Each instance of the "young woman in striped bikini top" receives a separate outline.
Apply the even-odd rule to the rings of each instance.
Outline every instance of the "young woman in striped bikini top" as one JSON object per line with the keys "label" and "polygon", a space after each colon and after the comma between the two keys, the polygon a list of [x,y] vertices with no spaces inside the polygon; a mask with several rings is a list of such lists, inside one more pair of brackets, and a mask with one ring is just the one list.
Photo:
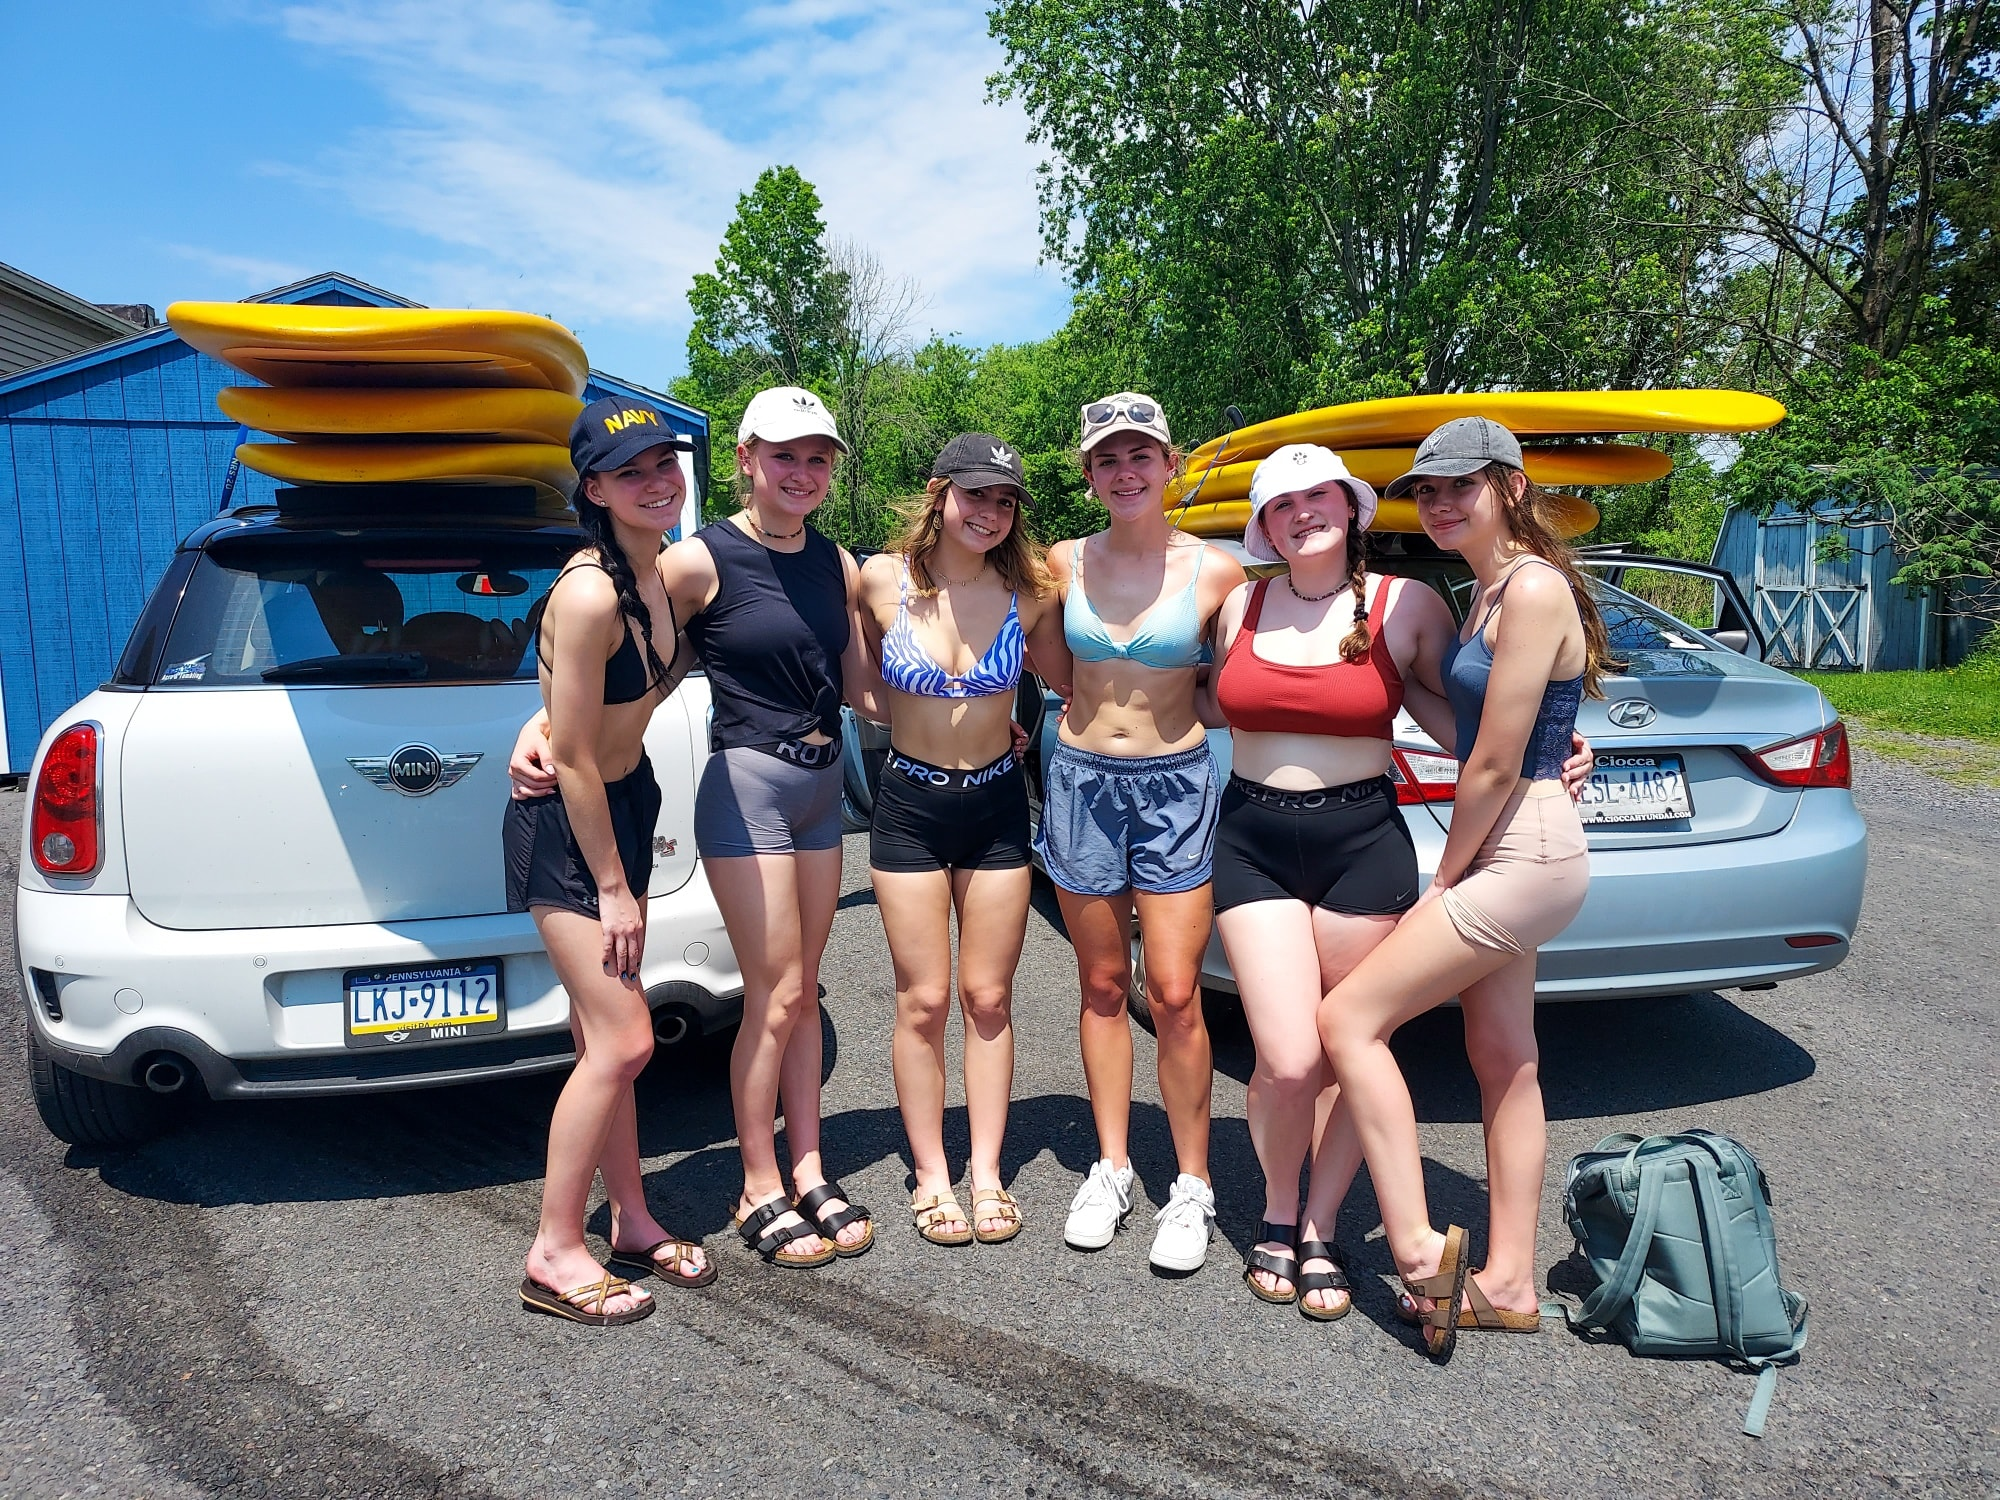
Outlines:
{"label": "young woman in striped bikini top", "polygon": [[[1041,556],[1023,528],[1024,479],[1018,455],[998,438],[974,433],[956,437],[939,458],[926,492],[906,510],[904,535],[861,568],[862,626],[886,691],[876,705],[891,724],[891,748],[877,791],[870,845],[871,873],[898,980],[893,1067],[915,1169],[912,1215],[918,1232],[936,1244],[1009,1239],[1021,1226],[1019,1210],[1000,1182],[999,1161],[1012,1075],[1011,981],[1024,939],[1030,889],[1027,788],[1012,734],[1016,689],[1028,653],[1042,678],[1067,693],[1071,670],[1060,602]],[[959,926],[956,990],[965,1013],[965,1073],[971,1144],[972,1206],[957,1202],[943,1146],[944,1033],[953,985],[951,923],[955,908]]]}

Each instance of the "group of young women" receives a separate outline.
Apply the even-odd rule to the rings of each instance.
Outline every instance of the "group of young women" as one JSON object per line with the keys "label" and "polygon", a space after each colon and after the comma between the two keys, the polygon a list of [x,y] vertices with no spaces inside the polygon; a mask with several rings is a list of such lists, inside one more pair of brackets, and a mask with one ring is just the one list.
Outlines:
{"label": "group of young women", "polygon": [[[1136,919],[1178,1172],[1156,1217],[1151,1263],[1185,1273],[1204,1262],[1216,1211],[1208,1167],[1212,1059],[1197,984],[1212,922],[1220,928],[1257,1049],[1247,1108],[1267,1203],[1244,1274],[1254,1295],[1332,1320],[1351,1305],[1334,1219],[1364,1158],[1406,1292],[1399,1306],[1441,1359],[1461,1328],[1530,1330],[1538,1323],[1532,1264],[1545,1142],[1533,1027],[1534,952],[1576,915],[1589,876],[1583,836],[1566,787],[1590,765],[1573,719],[1608,662],[1604,631],[1510,433],[1476,417],[1440,427],[1388,493],[1413,497],[1432,540],[1464,556],[1480,585],[1464,631],[1430,587],[1368,572],[1366,534],[1378,497],[1323,447],[1282,447],[1256,470],[1245,550],[1284,570],[1252,583],[1232,556],[1172,527],[1162,498],[1181,459],[1158,403],[1127,391],[1082,408],[1081,465],[1108,527],[1041,552],[1027,532],[1021,459],[996,437],[965,433],[945,447],[893,546],[860,565],[808,524],[845,449],[831,416],[810,392],[780,387],[755,397],[738,430],[742,509],[661,551],[683,508],[685,441],[612,402],[586,409],[571,436],[586,545],[552,587],[536,633],[545,711],[523,730],[505,828],[512,906],[532,912],[571,1000],[578,1061],[554,1111],[541,1222],[520,1290],[527,1305],[599,1326],[648,1316],[652,1295],[594,1260],[581,1232],[593,1172],[610,1198],[612,1266],[693,1287],[717,1274],[700,1246],[671,1236],[646,1208],[631,1084],[651,1053],[650,1020],[638,978],[656,791],[641,743],[647,717],[698,656],[713,690],[712,750],[696,797],[696,843],[745,976],[744,1010],[730,1074],[744,1176],[735,1227],[773,1265],[810,1268],[872,1246],[873,1216],[826,1176],[820,1153],[818,970],[840,890],[840,704],[891,726],[869,857],[896,978],[893,1073],[912,1152],[914,1228],[937,1245],[1002,1242],[1024,1224],[999,1168],[1014,1063],[1010,989],[1025,937],[1032,851],[1052,878],[1079,968],[1082,1055],[1098,1154],[1070,1205],[1064,1239],[1081,1250],[1110,1244],[1137,1191],[1128,1146],[1134,1052],[1125,1008]],[[1483,1099],[1492,1207],[1487,1264],[1472,1273],[1465,1230],[1430,1225],[1411,1099],[1387,1042],[1401,1023],[1457,994]],[[1400,707],[1459,755],[1458,795],[1439,870],[1419,900],[1415,853],[1389,778],[1392,723]],[[1015,689],[1028,664],[1065,699],[1032,850]],[[963,1014],[971,1205],[960,1203],[943,1146],[944,1032],[954,990]],[[1235,769],[1223,784],[1205,735],[1227,724]],[[792,1170],[787,1192],[773,1134],[781,1101]]]}

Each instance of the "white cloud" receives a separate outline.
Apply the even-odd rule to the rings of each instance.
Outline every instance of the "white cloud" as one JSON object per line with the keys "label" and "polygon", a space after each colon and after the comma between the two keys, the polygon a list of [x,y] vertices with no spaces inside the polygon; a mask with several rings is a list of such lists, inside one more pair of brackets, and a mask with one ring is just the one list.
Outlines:
{"label": "white cloud", "polygon": [[205,247],[174,243],[160,246],[171,254],[204,266],[210,270],[238,282],[246,293],[259,291],[301,280],[313,273],[313,269],[286,262],[214,251]]}
{"label": "white cloud", "polygon": [[285,36],[362,75],[389,102],[391,123],[354,133],[317,161],[284,167],[318,190],[340,193],[362,214],[435,242],[442,252],[406,269],[409,295],[443,306],[498,302],[548,312],[585,330],[671,341],[677,369],[691,275],[710,267],[737,197],[766,165],[793,163],[820,189],[830,230],[874,249],[890,271],[916,277],[929,299],[925,323],[979,342],[1037,337],[1059,321],[1067,305],[1059,273],[1037,266],[1036,161],[1019,108],[985,103],[983,78],[1000,63],[981,8],[894,0],[783,0],[723,14],[710,5],[669,6],[643,31],[568,0],[309,0],[275,13]]}

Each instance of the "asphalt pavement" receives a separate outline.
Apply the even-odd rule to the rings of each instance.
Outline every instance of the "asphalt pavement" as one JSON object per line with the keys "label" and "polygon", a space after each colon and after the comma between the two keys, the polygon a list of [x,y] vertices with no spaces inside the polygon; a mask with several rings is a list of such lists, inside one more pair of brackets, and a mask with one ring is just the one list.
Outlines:
{"label": "asphalt pavement", "polygon": [[[0,1493],[12,1496],[1079,1495],[1993,1495],[1996,1491],[1996,1000],[2000,998],[2000,799],[1862,755],[1855,779],[1872,836],[1863,931],[1843,968],[1769,992],[1543,1008],[1539,1020],[1551,1130],[1540,1259],[1560,1289],[1571,1274],[1559,1200],[1562,1163],[1612,1130],[1721,1129],[1753,1147],[1771,1178],[1784,1274],[1812,1303],[1805,1359],[1782,1376],[1764,1440],[1737,1431],[1752,1380],[1710,1362],[1641,1360],[1550,1326],[1538,1337],[1465,1335],[1450,1365],[1433,1367],[1395,1318],[1365,1175],[1340,1220],[1359,1288],[1355,1315],[1327,1326],[1252,1299],[1238,1275],[1262,1202],[1242,1109],[1251,1053],[1240,1030],[1218,1034],[1213,1163],[1221,1230],[1203,1271],[1173,1280],[1149,1272],[1150,1204],[1104,1252],[1083,1256],[1060,1243],[1062,1215],[1094,1148],[1076,1048],[1074,971],[1044,889],[1016,987],[1020,1060],[1005,1168],[1029,1226],[1011,1245],[944,1250],[918,1241],[905,1214],[908,1168],[887,1062],[892,983],[858,839],[848,840],[845,893],[826,968],[828,1164],[879,1217],[877,1248],[816,1273],[767,1269],[727,1229],[737,1174],[722,1053],[713,1047],[657,1065],[641,1082],[642,1142],[654,1205],[670,1226],[705,1238],[723,1274],[707,1291],[660,1290],[660,1314],[630,1329],[591,1331],[522,1311],[514,1291],[534,1224],[553,1079],[354,1100],[209,1107],[169,1140],[116,1157],[64,1148],[41,1129],[28,1096],[20,996],[0,1005]],[[1454,1011],[1410,1025],[1397,1042],[1417,1099],[1435,1216],[1483,1226],[1479,1106]],[[1134,1162],[1152,1205],[1163,1201],[1174,1170],[1147,1037],[1139,1033]],[[0,795],[6,860],[16,857],[22,800]],[[947,1139],[962,1166],[965,1119],[953,1109]]]}

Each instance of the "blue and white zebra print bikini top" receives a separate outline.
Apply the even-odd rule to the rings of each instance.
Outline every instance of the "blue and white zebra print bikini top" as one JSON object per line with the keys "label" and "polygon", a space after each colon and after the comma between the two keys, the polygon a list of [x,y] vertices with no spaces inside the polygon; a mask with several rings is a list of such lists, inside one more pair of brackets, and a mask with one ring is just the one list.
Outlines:
{"label": "blue and white zebra print bikini top", "polygon": [[953,699],[982,697],[1011,691],[1019,680],[1025,656],[1025,638],[1018,614],[1018,596],[1011,597],[1009,609],[991,646],[976,664],[962,675],[949,673],[926,652],[913,633],[908,614],[909,568],[904,560],[898,615],[882,642],[881,676],[890,687],[911,695]]}

